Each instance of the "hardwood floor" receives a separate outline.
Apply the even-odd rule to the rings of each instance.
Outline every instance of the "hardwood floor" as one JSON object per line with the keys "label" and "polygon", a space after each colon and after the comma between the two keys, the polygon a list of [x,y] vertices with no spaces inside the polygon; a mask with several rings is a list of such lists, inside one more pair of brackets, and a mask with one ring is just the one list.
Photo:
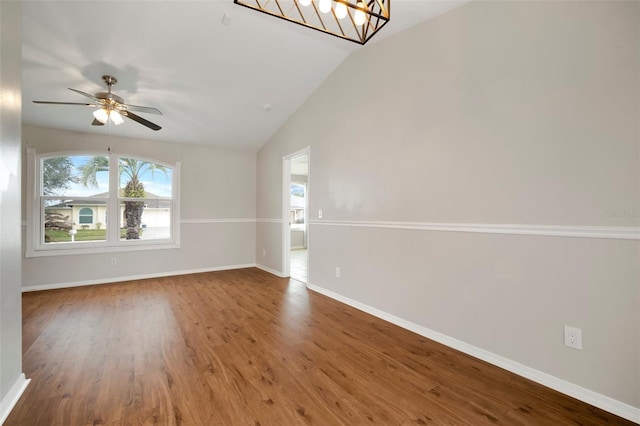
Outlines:
{"label": "hardwood floor", "polygon": [[253,268],[23,294],[23,336],[24,370],[32,382],[4,425],[294,425],[298,424],[329,425],[485,425],[575,425],[632,424],[610,414],[307,290],[301,283],[278,278]]}

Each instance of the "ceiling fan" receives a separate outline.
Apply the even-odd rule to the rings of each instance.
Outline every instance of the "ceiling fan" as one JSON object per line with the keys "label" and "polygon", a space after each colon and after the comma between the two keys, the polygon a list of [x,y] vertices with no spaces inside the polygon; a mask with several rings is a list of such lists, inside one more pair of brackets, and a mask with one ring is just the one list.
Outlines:
{"label": "ceiling fan", "polygon": [[124,122],[123,117],[127,117],[155,131],[161,130],[160,126],[137,115],[130,111],[134,111],[162,115],[162,112],[155,108],[125,104],[123,98],[116,95],[111,92],[112,86],[117,83],[117,79],[110,75],[103,75],[102,78],[107,86],[107,92],[99,92],[94,95],[75,89],[70,88],[68,89],[93,100],[93,103],[58,102],[50,101],[33,101],[34,103],[41,104],[74,105],[80,105],[95,108],[100,108],[93,112],[94,118],[92,125],[97,126],[103,126],[111,119],[112,124],[119,125]]}

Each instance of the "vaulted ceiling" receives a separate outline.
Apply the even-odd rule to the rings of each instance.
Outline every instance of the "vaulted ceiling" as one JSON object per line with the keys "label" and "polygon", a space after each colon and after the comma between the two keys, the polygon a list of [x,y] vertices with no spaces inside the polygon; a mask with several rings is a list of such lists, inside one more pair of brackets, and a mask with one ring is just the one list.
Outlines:
{"label": "vaulted ceiling", "polygon": [[[204,1],[49,1],[23,2],[23,122],[32,125],[180,143],[191,143],[246,150],[258,150],[269,138],[348,55],[465,2],[464,1],[392,0],[390,22],[364,47],[237,6],[230,0]],[[72,88],[93,94],[106,89],[101,78],[102,74],[111,74],[119,80],[112,90],[130,104],[156,107],[163,112],[162,116],[139,114],[163,127],[156,132],[129,120],[119,126],[91,126],[92,110],[86,107],[32,104],[33,100],[83,102],[88,100],[66,88]]]}

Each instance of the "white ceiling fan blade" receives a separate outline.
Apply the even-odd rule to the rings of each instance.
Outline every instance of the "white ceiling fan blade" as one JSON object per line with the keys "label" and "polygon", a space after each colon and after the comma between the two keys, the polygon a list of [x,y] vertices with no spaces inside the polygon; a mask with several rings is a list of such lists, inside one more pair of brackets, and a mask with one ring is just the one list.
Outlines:
{"label": "white ceiling fan blade", "polygon": [[68,88],[68,89],[86,97],[87,97],[96,101],[99,101],[99,98],[96,98],[95,96],[79,90],[71,88]]}
{"label": "white ceiling fan blade", "polygon": [[33,103],[40,104],[47,104],[68,105],[78,105],[90,107],[98,107],[99,105],[87,103],[64,102],[50,101],[33,101]]}
{"label": "white ceiling fan blade", "polygon": [[141,106],[126,104],[122,104],[123,108],[124,106],[126,110],[141,112],[159,115],[163,115],[161,111],[156,108],[150,107]]}

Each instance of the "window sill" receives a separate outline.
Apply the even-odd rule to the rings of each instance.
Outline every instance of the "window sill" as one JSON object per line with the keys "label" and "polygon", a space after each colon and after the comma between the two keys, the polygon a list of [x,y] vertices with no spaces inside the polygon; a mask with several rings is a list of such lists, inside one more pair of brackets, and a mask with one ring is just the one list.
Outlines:
{"label": "window sill", "polygon": [[28,250],[24,253],[26,258],[56,256],[93,254],[114,253],[155,250],[172,249],[176,249],[180,248],[180,244],[175,242],[170,242],[168,243],[146,243],[117,246],[92,247],[74,248],[71,247],[67,248]]}

